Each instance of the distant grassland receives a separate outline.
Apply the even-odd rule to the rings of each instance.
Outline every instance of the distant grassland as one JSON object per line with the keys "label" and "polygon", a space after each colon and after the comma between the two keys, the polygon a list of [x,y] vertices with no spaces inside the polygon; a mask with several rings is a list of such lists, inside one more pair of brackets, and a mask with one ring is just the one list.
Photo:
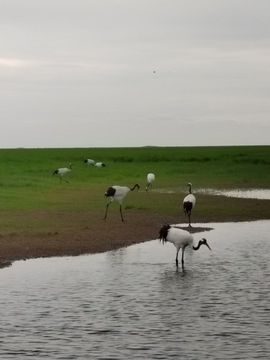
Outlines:
{"label": "distant grassland", "polygon": [[[131,186],[138,182],[141,186],[139,193],[130,193],[125,202],[126,210],[164,213],[173,216],[179,216],[179,221],[183,220],[180,206],[184,195],[187,191],[186,182],[192,182],[194,194],[198,188],[232,189],[239,188],[270,188],[270,146],[239,146],[235,147],[166,147],[120,148],[83,148],[61,149],[0,149],[0,232],[32,228],[44,230],[49,229],[57,212],[94,212],[102,217],[105,205],[104,192],[108,186],[117,184]],[[216,198],[201,195],[202,202],[198,204],[197,217],[201,220],[203,214],[199,211],[204,211],[204,217],[206,221],[213,220],[207,207],[207,203],[212,204]],[[62,183],[51,174],[57,168],[66,166],[72,162],[72,171],[68,178],[70,183]],[[156,175],[155,190],[149,193],[145,192],[146,173],[153,171]],[[107,166],[103,168],[89,167],[82,161],[86,158],[91,158],[95,160],[104,162]],[[29,215],[33,212],[45,212],[52,215],[52,220],[45,222]],[[219,201],[219,214],[229,213],[232,203],[225,205],[225,210]],[[263,219],[269,215],[264,212]],[[170,193],[165,194],[164,189]]]}

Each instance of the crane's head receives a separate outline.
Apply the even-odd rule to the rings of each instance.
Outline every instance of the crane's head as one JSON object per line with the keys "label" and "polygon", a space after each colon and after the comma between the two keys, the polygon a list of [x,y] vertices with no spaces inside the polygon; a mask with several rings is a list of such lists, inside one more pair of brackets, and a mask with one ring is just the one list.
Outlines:
{"label": "crane's head", "polygon": [[199,242],[200,245],[206,245],[210,251],[211,250],[212,250],[207,241],[204,237],[203,240],[202,238]]}

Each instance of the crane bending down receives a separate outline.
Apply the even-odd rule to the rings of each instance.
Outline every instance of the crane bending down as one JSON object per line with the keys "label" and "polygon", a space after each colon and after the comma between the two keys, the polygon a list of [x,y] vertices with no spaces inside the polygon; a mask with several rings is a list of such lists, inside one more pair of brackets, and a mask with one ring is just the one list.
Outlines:
{"label": "crane bending down", "polygon": [[96,162],[94,165],[94,166],[99,168],[107,166],[104,164],[106,163],[100,162]]}
{"label": "crane bending down", "polygon": [[84,162],[85,163],[89,166],[91,166],[92,164],[92,167],[95,163],[95,160],[91,159],[87,158],[89,159],[85,159]]}
{"label": "crane bending down", "polygon": [[152,186],[152,184],[155,180],[155,174],[153,173],[148,173],[147,176],[147,180],[146,191],[148,191]]}
{"label": "crane bending down", "polygon": [[192,184],[190,183],[187,184],[187,185],[189,188],[189,193],[183,200],[183,207],[185,215],[188,215],[189,225],[190,228],[191,226],[191,214],[192,210],[195,206],[196,202],[196,198],[195,197],[192,193],[191,186],[192,188]]}
{"label": "crane bending down", "polygon": [[68,167],[60,168],[56,169],[53,173],[53,175],[58,175],[61,182],[63,179],[66,182],[68,182],[68,180],[63,178],[65,177],[63,176],[66,176],[70,171],[71,173],[72,168],[71,167],[72,164],[70,162]]}
{"label": "crane bending down", "polygon": [[136,187],[139,191],[140,186],[137,184],[135,184],[132,188],[125,186],[121,186],[115,185],[108,188],[104,195],[105,195],[105,197],[109,198],[109,202],[107,203],[106,208],[104,219],[105,220],[106,220],[109,206],[114,200],[118,202],[120,206],[120,213],[122,222],[124,222],[122,211],[122,203],[124,199],[129,192],[134,190]]}
{"label": "crane bending down", "polygon": [[201,239],[198,243],[197,246],[193,246],[193,244],[194,240],[192,235],[187,231],[170,225],[163,225],[159,232],[159,238],[162,243],[169,242],[173,243],[176,249],[176,265],[178,268],[178,254],[180,249],[182,249],[182,256],[181,258],[182,268],[184,271],[184,252],[187,246],[191,246],[193,250],[200,250],[198,249],[202,246],[200,245],[206,245],[211,251],[211,249],[205,238]]}
{"label": "crane bending down", "polygon": [[95,160],[91,159],[85,159],[84,162],[85,163],[89,166],[94,166],[99,168],[107,166],[106,165],[106,164],[102,162],[96,162]]}

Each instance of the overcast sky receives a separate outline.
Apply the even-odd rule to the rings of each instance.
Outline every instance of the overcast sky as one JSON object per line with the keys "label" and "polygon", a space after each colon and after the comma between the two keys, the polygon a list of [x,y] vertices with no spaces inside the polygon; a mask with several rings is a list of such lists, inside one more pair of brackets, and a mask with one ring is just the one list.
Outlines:
{"label": "overcast sky", "polygon": [[0,0],[0,148],[12,147],[48,147],[161,146],[270,144],[270,0]]}

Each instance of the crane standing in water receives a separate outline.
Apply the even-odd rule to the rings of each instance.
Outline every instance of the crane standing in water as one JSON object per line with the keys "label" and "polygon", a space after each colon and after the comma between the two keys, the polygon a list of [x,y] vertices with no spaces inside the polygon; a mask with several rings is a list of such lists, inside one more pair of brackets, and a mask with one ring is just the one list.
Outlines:
{"label": "crane standing in water", "polygon": [[198,243],[197,246],[193,246],[193,244],[194,240],[192,235],[187,231],[170,225],[163,225],[159,232],[159,238],[163,243],[164,244],[165,242],[169,242],[173,243],[176,249],[176,265],[178,268],[178,254],[180,249],[182,249],[182,256],[181,258],[182,268],[184,271],[184,252],[186,248],[186,247],[190,246],[194,250],[200,250],[198,249],[202,246],[200,245],[206,245],[211,251],[211,249],[205,238],[201,239]]}

